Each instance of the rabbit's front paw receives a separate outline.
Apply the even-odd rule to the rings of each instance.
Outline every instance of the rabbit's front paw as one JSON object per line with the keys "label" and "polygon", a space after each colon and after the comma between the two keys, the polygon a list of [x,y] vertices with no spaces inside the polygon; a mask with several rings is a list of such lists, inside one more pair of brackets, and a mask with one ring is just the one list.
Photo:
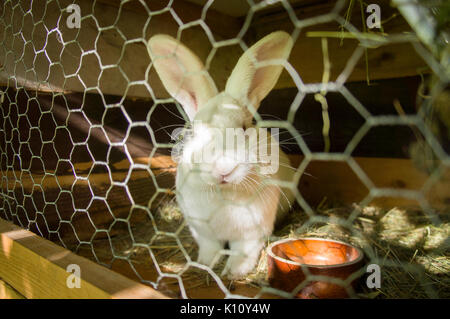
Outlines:
{"label": "rabbit's front paw", "polygon": [[199,253],[199,255],[197,261],[202,264],[206,265],[210,265],[216,255],[217,251],[200,250]]}
{"label": "rabbit's front paw", "polygon": [[256,264],[256,260],[257,258],[252,256],[251,258],[243,258],[239,256],[230,256],[230,267],[227,276],[228,279],[235,280],[242,279],[246,275],[252,271]]}
{"label": "rabbit's front paw", "polygon": [[[202,264],[213,267],[212,263],[217,261],[220,257],[218,253],[222,249],[222,245],[219,242],[208,240],[201,242],[199,242],[199,252],[197,261]],[[216,255],[217,256],[217,260],[215,260]]]}
{"label": "rabbit's front paw", "polygon": [[228,279],[239,279],[243,277],[252,271],[256,264],[258,260],[263,243],[261,240],[251,240],[249,241],[238,241],[230,242],[230,247],[234,254],[230,256],[224,269],[222,275],[227,274]]}

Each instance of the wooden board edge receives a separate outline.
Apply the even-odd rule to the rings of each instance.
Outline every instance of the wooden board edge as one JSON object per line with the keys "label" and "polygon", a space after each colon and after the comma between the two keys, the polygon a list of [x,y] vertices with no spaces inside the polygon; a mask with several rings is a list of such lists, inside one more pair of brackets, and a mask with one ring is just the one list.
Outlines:
{"label": "wooden board edge", "polygon": [[[395,207],[425,209],[421,204],[421,200],[425,201],[430,209],[440,211],[448,211],[450,196],[450,169],[445,170],[436,180],[430,181],[431,175],[418,169],[412,160],[407,158],[361,157],[352,157],[352,161],[358,166],[362,174],[372,183],[374,188],[383,190],[382,194],[370,196],[371,200],[364,205],[374,205],[381,208],[390,208]],[[322,159],[314,159],[309,162],[298,185],[301,195],[313,206],[317,205],[325,199],[340,205],[348,205],[366,200],[369,196],[369,190],[357,174],[350,166],[348,161],[342,160],[333,161]],[[298,167],[305,157],[297,155],[289,155],[292,167]],[[407,192],[415,192],[415,196],[411,195]],[[401,194],[402,190],[407,193]]]}
{"label": "wooden board edge", "polygon": [[[94,92],[99,91],[103,94],[149,99],[152,95],[144,85],[129,85],[131,81],[148,79],[146,75],[150,61],[144,42],[124,46],[122,36],[112,37],[102,36],[97,39],[105,49],[95,49],[100,60],[113,60],[121,66],[121,71],[111,68],[112,76],[100,76],[100,69],[97,58],[87,58],[91,55],[73,55],[70,64],[61,59],[63,51],[59,46],[51,45],[46,46],[46,54],[60,58],[53,61],[54,66],[35,71],[34,76],[23,70],[22,64],[31,66],[37,58],[41,59],[44,55],[11,48],[14,54],[22,57],[19,62],[9,65],[0,50],[0,61],[4,60],[3,70],[0,74],[0,86],[16,87],[48,93],[61,92],[85,92],[87,87]],[[415,76],[432,72],[423,59],[408,42],[393,42],[376,48],[368,48],[366,57],[361,57],[348,75],[346,83],[366,81],[367,75],[371,81]],[[321,83],[323,66],[321,38],[308,36],[302,32],[294,45],[289,62],[303,82],[308,84]],[[263,10],[252,18],[252,22],[244,40],[249,46],[276,29],[292,33],[294,25],[285,10],[269,14]],[[204,22],[213,34],[217,42],[236,38],[243,28],[241,20],[209,9]],[[343,47],[339,39],[328,37],[331,66],[331,82],[335,80],[345,69],[359,42],[355,39],[346,41]],[[215,54],[209,70],[219,88],[224,87],[232,69],[242,53],[240,47],[230,44],[228,52]],[[172,10],[184,24],[196,22],[201,15],[203,7],[189,2],[177,1],[170,6]],[[189,39],[183,39],[183,43],[195,51],[204,61],[211,53],[210,42],[205,40],[205,31],[185,27],[184,31],[191,29],[192,34]],[[332,1],[298,8],[294,12],[298,20],[329,14],[335,6]],[[124,9],[121,14],[131,21],[140,20],[146,21],[148,14],[138,2],[133,6],[128,2],[130,8]],[[148,82],[157,98],[167,98],[168,96],[156,73],[150,70]],[[115,19],[117,14],[117,8],[121,2],[117,0],[98,0],[97,4],[103,7],[102,15]],[[31,34],[46,42],[55,37],[41,32],[33,25],[24,24],[20,34]],[[297,87],[291,75],[285,69],[274,89],[293,88]],[[402,20],[384,31],[390,34],[402,34],[409,29],[408,24]],[[96,23],[91,23],[84,27],[82,34],[88,39],[96,38],[99,31]],[[175,35],[181,30],[169,23],[154,32]],[[317,31],[334,31],[338,25],[335,21],[324,23],[317,23]],[[80,66],[75,76],[66,77],[61,69],[69,69],[76,63]],[[392,11],[388,1],[383,1],[386,15]],[[137,32],[138,23],[126,24],[133,32]],[[93,4],[85,0],[80,2],[90,8]],[[359,17],[358,10],[354,10],[354,16]],[[145,0],[146,3],[162,2]],[[366,69],[365,59],[370,68]],[[120,63],[116,60],[122,55]],[[123,72],[129,80],[124,79]],[[126,33],[122,26],[121,32]]]}
{"label": "wooden board edge", "polygon": [[[26,298],[47,299],[132,299],[159,299],[167,297],[152,288],[137,282],[77,255],[33,233],[0,218],[0,278]],[[77,283],[73,273],[67,271],[69,265],[78,265],[80,270],[79,287],[69,288],[68,282]]]}
{"label": "wooden board edge", "polygon": [[25,299],[25,297],[18,292],[12,287],[7,283],[0,278],[0,299]]}

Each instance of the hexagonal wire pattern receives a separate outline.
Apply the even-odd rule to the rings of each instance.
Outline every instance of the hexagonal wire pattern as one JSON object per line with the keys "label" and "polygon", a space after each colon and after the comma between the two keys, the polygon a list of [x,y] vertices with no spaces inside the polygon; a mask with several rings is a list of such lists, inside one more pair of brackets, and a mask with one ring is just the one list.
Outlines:
{"label": "hexagonal wire pattern", "polygon": [[[79,213],[85,213],[85,223],[94,229],[90,240],[80,240],[76,250],[82,245],[89,246],[96,261],[107,266],[97,255],[92,244],[95,237],[102,233],[109,239],[112,260],[121,259],[128,263],[138,278],[156,288],[165,277],[178,281],[181,297],[187,297],[183,279],[183,274],[193,267],[211,276],[226,297],[237,297],[213,270],[194,261],[179,236],[187,228],[184,222],[174,231],[159,230],[155,219],[155,211],[149,207],[158,195],[171,191],[159,186],[154,172],[149,165],[134,161],[125,142],[134,128],[145,128],[155,147],[151,153],[152,157],[158,148],[171,148],[171,144],[156,143],[155,131],[150,124],[150,115],[159,104],[176,102],[172,99],[158,99],[148,81],[148,75],[153,65],[149,62],[144,78],[132,81],[123,69],[121,63],[127,45],[140,44],[146,45],[145,29],[140,36],[130,38],[121,31],[118,20],[127,1],[121,1],[116,20],[109,26],[100,26],[95,0],[89,14],[82,13],[82,22],[92,19],[99,31],[89,50],[83,41],[81,28],[72,39],[66,41],[57,26],[65,22],[61,18],[53,25],[46,25],[43,17],[35,17],[34,7],[44,2],[5,0],[0,18],[1,74],[7,81],[7,91],[12,89],[24,92],[26,109],[22,111],[18,92],[15,96],[2,92],[2,105],[8,103],[9,109],[2,108],[1,170],[2,174],[2,205],[0,216],[9,219],[46,237],[59,236],[62,227],[72,227],[73,217]],[[373,116],[344,85],[368,46],[410,42],[441,83],[448,83],[448,72],[420,42],[413,33],[368,37],[343,17],[346,1],[338,1],[330,13],[299,20],[288,0],[248,1],[249,9],[242,27],[235,38],[219,41],[205,22],[208,11],[214,0],[205,1],[200,19],[184,24],[173,9],[173,0],[166,7],[156,11],[150,10],[144,1],[139,1],[148,14],[146,28],[154,16],[168,14],[178,23],[178,37],[185,30],[194,27],[201,27],[208,38],[212,48],[206,60],[207,70],[219,48],[238,44],[245,51],[248,47],[243,38],[250,26],[255,13],[275,3],[283,7],[295,28],[291,35],[295,41],[305,27],[327,22],[336,22],[360,42],[335,81],[328,81],[330,64],[326,38],[322,38],[324,66],[322,83],[304,84],[299,74],[289,62],[284,67],[299,90],[285,120],[269,121],[257,120],[267,126],[286,129],[300,148],[304,157],[289,187],[295,192],[297,202],[309,219],[298,231],[318,222],[327,222],[327,217],[318,216],[296,188],[310,161],[322,160],[346,162],[370,193],[358,205],[362,207],[378,196],[395,196],[416,199],[432,220],[437,221],[438,217],[428,203],[424,193],[439,179],[450,163],[450,159],[426,123],[424,114]],[[422,189],[417,191],[377,187],[353,158],[352,153],[370,129],[381,125],[407,125],[417,127],[440,162],[440,166],[432,173]],[[293,125],[294,119],[306,94],[314,94],[325,111],[327,107],[326,92],[339,92],[365,121],[342,153],[311,152],[302,136]],[[98,123],[92,122],[86,114],[84,95],[79,107],[69,108],[66,121],[58,121],[53,105],[56,99],[67,105],[64,87],[75,78],[79,83],[83,93],[98,93],[105,108],[105,114]],[[130,255],[117,255],[110,238],[115,226],[121,224],[131,233],[132,247],[146,250],[157,271],[157,278],[152,280],[145,279],[130,261]],[[91,136],[101,136],[109,145],[107,155],[114,147],[123,150],[130,167],[120,181],[114,176],[107,156],[99,160],[89,145]],[[169,273],[162,269],[153,245],[159,235],[173,238],[178,251],[182,253],[186,261],[176,273]],[[137,121],[129,115],[123,104],[128,91],[135,86],[143,86],[154,103],[146,118]],[[127,84],[120,101],[110,104],[102,92],[100,78],[114,68]],[[130,223],[131,213],[136,209],[146,213],[154,229],[150,242],[140,242],[134,238]],[[123,40],[123,48],[117,61],[104,61],[98,50],[102,34],[111,31]],[[155,185],[154,194],[146,205],[137,202],[129,187],[133,172],[143,175]],[[127,127],[122,139],[111,139],[104,126],[107,112],[120,112]],[[114,221],[108,229],[98,229],[87,210],[94,205],[111,214]],[[97,83],[85,83],[80,71],[84,59],[96,59],[100,69]],[[121,190],[118,198],[128,200],[131,207],[127,218],[113,216],[110,204]],[[38,89],[51,90],[50,108],[45,105],[29,90],[25,90],[33,80],[41,85]],[[67,63],[62,63],[64,48],[71,46],[80,52],[80,64],[67,69]],[[72,1],[47,0],[43,12],[54,10],[61,16]],[[51,68],[62,68],[61,90],[53,90],[48,76]],[[98,169],[109,177],[110,185],[105,189],[96,191],[94,177]],[[79,168],[72,161],[74,155],[84,153],[93,163],[87,171]],[[360,236],[352,226],[360,212],[356,207],[348,218],[335,221]],[[67,124],[73,119],[87,127],[87,133],[81,137],[70,131]],[[64,135],[72,145],[70,153],[65,155],[56,141],[57,134]],[[55,37],[61,46],[60,55],[54,56],[47,50]],[[47,218],[50,214],[57,215],[60,220],[58,228],[50,230]],[[380,260],[369,248],[366,252],[372,263],[389,265],[389,260]],[[264,286],[255,296],[268,292],[289,297],[293,295]],[[21,157],[24,152],[32,155],[29,167],[22,166]],[[52,127],[53,137],[39,129],[43,122]],[[52,155],[57,157],[56,167],[49,167],[45,157]],[[84,184],[85,200],[81,194],[74,196],[75,188]],[[48,34],[45,39],[34,39],[33,35],[40,30]],[[62,212],[61,203],[70,204],[67,216]],[[47,77],[41,78],[41,66],[48,66]],[[26,50],[32,50],[33,61],[26,61]],[[59,175],[60,169],[74,173],[71,177]],[[58,190],[55,194],[46,191],[47,185],[52,185]],[[324,113],[324,126],[334,122]],[[19,128],[27,127],[28,136],[21,136]],[[404,264],[404,269],[414,272],[415,268],[410,264]],[[42,176],[31,173],[36,167],[43,171]],[[429,296],[437,296],[431,288],[426,290]],[[36,150],[35,138],[40,141],[41,148]],[[28,23],[33,25],[31,32],[23,26]],[[17,54],[17,46],[23,46],[21,55]],[[21,70],[25,70],[26,78],[21,77]],[[85,202],[79,205],[79,195]],[[344,280],[336,283],[345,285]]]}

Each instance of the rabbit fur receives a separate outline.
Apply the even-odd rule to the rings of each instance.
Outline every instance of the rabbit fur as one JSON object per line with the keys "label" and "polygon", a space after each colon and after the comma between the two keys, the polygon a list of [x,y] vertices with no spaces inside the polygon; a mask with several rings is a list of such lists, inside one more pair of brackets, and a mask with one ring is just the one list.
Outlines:
{"label": "rabbit fur", "polygon": [[[254,268],[265,240],[273,231],[275,220],[287,212],[293,200],[293,195],[291,191],[268,181],[291,181],[294,172],[286,155],[276,144],[279,156],[279,168],[275,173],[263,174],[258,170],[266,164],[241,162],[232,156],[235,150],[225,149],[222,155],[207,163],[195,163],[192,159],[195,154],[202,151],[212,141],[217,130],[222,132],[228,128],[246,129],[252,126],[252,114],[275,85],[292,48],[293,43],[290,35],[280,30],[266,36],[251,47],[242,55],[230,76],[223,92],[219,92],[200,59],[188,48],[175,39],[167,35],[155,35],[148,42],[148,49],[152,64],[169,94],[182,105],[191,122],[190,136],[184,138],[179,145],[180,153],[176,178],[176,195],[179,206],[199,247],[198,262],[213,267],[222,255],[225,244],[229,245],[229,257],[222,274],[234,279],[243,277]],[[272,135],[268,132],[266,138],[271,143],[277,143]]]}

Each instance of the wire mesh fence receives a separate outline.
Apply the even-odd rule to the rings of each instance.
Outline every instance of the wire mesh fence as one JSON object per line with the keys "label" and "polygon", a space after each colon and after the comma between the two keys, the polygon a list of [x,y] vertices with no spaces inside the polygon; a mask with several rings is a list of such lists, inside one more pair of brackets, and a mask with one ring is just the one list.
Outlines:
{"label": "wire mesh fence", "polygon": [[[306,1],[243,1],[236,12],[222,14],[224,1],[210,0],[195,4],[183,1],[4,1],[0,8],[1,150],[1,202],[0,216],[114,270],[146,283],[173,297],[293,297],[319,280],[342,286],[351,297],[449,297],[449,164],[449,88],[448,5],[444,1],[426,2],[404,1],[380,2],[382,17],[378,28],[369,28],[370,3],[359,1],[325,1],[317,5]],[[267,34],[284,29],[293,45],[288,59],[278,56],[255,62],[255,69],[282,73],[268,89],[275,88],[261,104],[246,96],[240,108],[225,98],[219,104],[244,111],[218,121],[235,127],[239,118],[245,126],[279,129],[272,137],[286,154],[286,176],[262,174],[254,166],[248,179],[227,187],[216,183],[201,190],[198,196],[185,191],[172,152],[185,156],[187,135],[199,133],[185,104],[190,97],[180,98],[178,87],[201,85],[202,89],[193,99],[206,105],[220,91],[231,92],[227,80],[240,57]],[[328,238],[343,241],[363,249],[365,261],[344,278],[316,275],[303,266],[307,278],[288,291],[271,287],[267,280],[268,265],[265,247],[280,239],[306,237]],[[232,207],[241,214],[231,233],[252,232],[245,217],[247,207],[279,207],[284,197],[292,197],[288,214],[272,231],[270,224],[251,249],[257,264],[237,278],[225,276],[240,252],[234,240],[221,239],[207,263],[198,262],[199,248],[207,239],[195,233],[196,213],[178,205],[194,198],[199,211]],[[365,278],[352,287],[353,280],[369,273],[367,265],[381,266],[381,286],[368,287]],[[376,141],[380,135],[384,141],[403,139],[396,127],[402,127],[413,137],[393,149]],[[406,91],[385,79],[415,76],[416,85]],[[158,34],[170,34],[175,40],[166,45],[152,47],[148,40]],[[377,175],[399,173],[408,181],[383,185]],[[164,73],[176,69],[184,71],[172,92]],[[334,167],[331,185],[313,182],[329,167]],[[207,166],[203,163],[183,177],[199,181]],[[370,100],[378,100],[389,94],[389,112],[377,109]],[[208,216],[205,222],[218,224],[215,229],[227,228],[226,218]],[[238,73],[234,88],[245,88],[245,73]],[[357,154],[382,157],[380,167]],[[335,137],[351,126],[352,130],[342,142]],[[174,128],[183,128],[181,136],[185,141],[174,140]],[[312,107],[318,116],[299,120]],[[331,201],[338,183],[348,185]],[[213,80],[218,87],[208,95],[208,82]],[[396,199],[382,206],[373,203],[386,198]],[[412,159],[398,162],[385,157],[408,157]],[[191,59],[185,46],[200,57]],[[345,104],[346,111],[336,108],[339,103]],[[372,53],[382,51],[379,61]],[[313,181],[312,189],[302,190]],[[221,205],[211,208],[219,198]]]}

